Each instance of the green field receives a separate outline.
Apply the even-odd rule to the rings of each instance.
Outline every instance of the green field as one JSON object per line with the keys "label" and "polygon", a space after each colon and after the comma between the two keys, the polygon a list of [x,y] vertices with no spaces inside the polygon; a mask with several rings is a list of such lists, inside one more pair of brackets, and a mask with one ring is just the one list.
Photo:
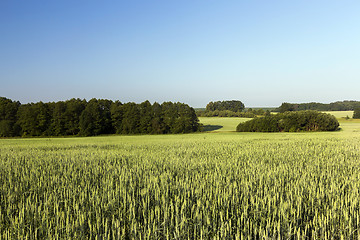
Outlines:
{"label": "green field", "polygon": [[72,138],[0,139],[0,239],[360,239],[360,122],[353,120],[341,121],[341,131],[313,133],[241,133],[231,132],[242,119],[210,118],[200,118],[203,125],[224,126],[216,130],[217,134],[203,133],[175,135],[119,136]]}
{"label": "green field", "polygon": [[339,119],[348,117],[351,118],[352,118],[354,111],[329,111],[324,113],[328,113],[334,115],[335,117]]}

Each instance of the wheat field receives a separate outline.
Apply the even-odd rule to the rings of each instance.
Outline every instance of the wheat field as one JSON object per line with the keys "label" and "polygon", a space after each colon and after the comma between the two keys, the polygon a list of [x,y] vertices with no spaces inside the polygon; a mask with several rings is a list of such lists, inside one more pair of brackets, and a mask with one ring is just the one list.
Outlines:
{"label": "wheat field", "polygon": [[315,133],[250,133],[220,132],[216,134],[204,133],[178,135],[110,136],[83,138],[0,139],[0,239],[360,239],[360,145],[359,122],[350,122],[342,126],[342,131]]}

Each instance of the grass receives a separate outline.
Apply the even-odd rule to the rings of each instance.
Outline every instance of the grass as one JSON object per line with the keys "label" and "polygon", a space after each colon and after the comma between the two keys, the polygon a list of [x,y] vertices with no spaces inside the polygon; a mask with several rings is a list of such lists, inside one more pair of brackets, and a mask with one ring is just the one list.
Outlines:
{"label": "grass", "polygon": [[329,111],[324,113],[328,113],[334,115],[336,118],[341,119],[345,118],[347,117],[352,118],[353,114],[353,111]]}
{"label": "grass", "polygon": [[220,125],[225,127],[217,130],[217,134],[202,133],[178,135],[109,136],[77,138],[0,139],[0,239],[359,239],[360,221],[360,160],[360,121],[341,122],[342,131],[311,133],[232,133],[238,122],[248,119],[205,118],[199,120],[209,125]]}

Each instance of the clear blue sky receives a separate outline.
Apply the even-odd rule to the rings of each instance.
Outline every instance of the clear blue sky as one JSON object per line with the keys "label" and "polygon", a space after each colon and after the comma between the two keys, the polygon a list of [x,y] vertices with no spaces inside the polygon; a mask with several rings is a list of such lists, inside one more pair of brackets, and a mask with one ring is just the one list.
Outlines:
{"label": "clear blue sky", "polygon": [[326,103],[339,100],[360,100],[360,2],[344,0],[258,1],[254,0],[220,1],[90,1],[86,0],[36,1],[2,0],[0,4],[0,96],[23,102],[58,101],[73,98],[103,98],[128,102],[140,102],[147,100],[160,102],[167,101],[183,102],[195,107],[205,107],[209,101],[237,99],[243,101],[246,106],[278,106],[283,102],[307,102],[314,101]]}

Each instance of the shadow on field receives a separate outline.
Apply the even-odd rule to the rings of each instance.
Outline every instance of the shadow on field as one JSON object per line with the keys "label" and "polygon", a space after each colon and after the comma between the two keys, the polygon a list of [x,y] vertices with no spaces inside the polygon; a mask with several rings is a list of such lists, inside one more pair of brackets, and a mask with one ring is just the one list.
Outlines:
{"label": "shadow on field", "polygon": [[203,127],[203,131],[214,131],[222,128],[224,126],[218,125],[204,125]]}

